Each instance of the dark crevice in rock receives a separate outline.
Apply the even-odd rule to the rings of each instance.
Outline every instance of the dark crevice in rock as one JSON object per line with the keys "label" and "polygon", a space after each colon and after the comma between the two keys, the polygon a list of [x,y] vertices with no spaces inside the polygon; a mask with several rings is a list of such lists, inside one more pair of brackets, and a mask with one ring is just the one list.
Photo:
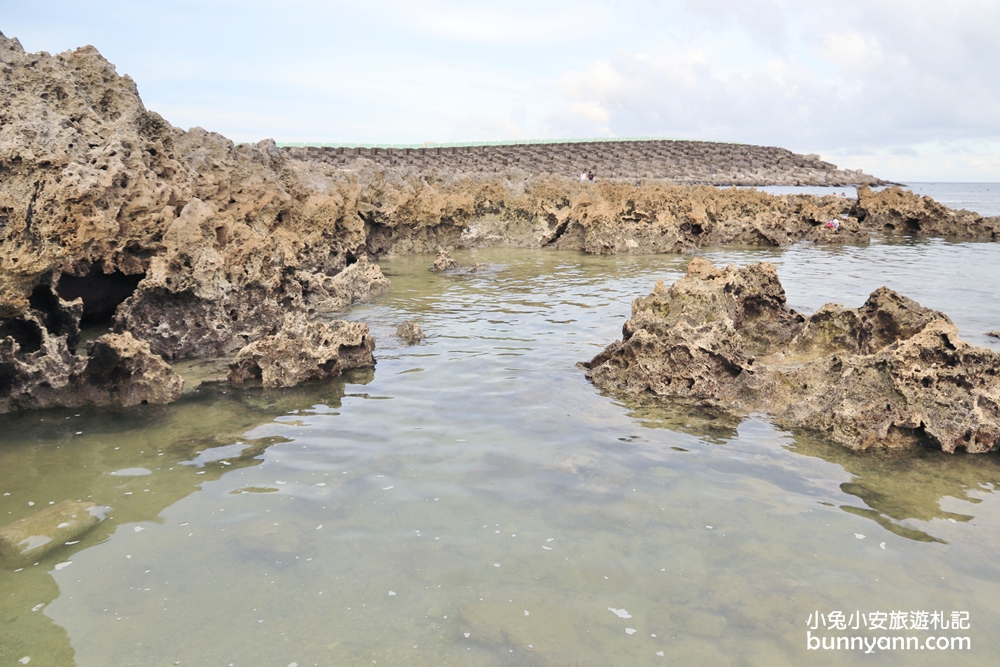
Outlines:
{"label": "dark crevice in rock", "polygon": [[41,190],[42,182],[38,180],[35,184],[33,193],[28,205],[25,216],[25,235],[30,238],[32,237],[32,228],[31,230],[34,214],[34,208]]}
{"label": "dark crevice in rock", "polygon": [[60,279],[56,290],[59,297],[67,301],[82,297],[84,306],[81,325],[86,326],[110,323],[118,306],[134,293],[139,283],[143,278],[144,274],[127,275],[119,271],[104,273],[100,264],[94,264],[85,276],[63,275]]}
{"label": "dark crevice in rock", "polygon": [[0,363],[0,399],[4,399],[10,396],[15,383],[17,370],[13,363]]}
{"label": "dark crevice in rock", "polygon": [[550,238],[545,241],[543,245],[546,247],[556,244],[565,234],[570,223],[569,218],[557,226]]}
{"label": "dark crevice in rock", "polygon": [[12,338],[18,345],[20,355],[28,354],[38,351],[41,347],[44,339],[42,329],[32,320],[20,318],[13,318],[0,323],[0,341],[8,337]]}
{"label": "dark crevice in rock", "polygon": [[29,297],[29,304],[36,313],[47,331],[54,336],[67,336],[67,348],[74,353],[78,345],[80,337],[78,317],[79,312],[67,307],[52,290],[51,286],[43,283],[36,286]]}

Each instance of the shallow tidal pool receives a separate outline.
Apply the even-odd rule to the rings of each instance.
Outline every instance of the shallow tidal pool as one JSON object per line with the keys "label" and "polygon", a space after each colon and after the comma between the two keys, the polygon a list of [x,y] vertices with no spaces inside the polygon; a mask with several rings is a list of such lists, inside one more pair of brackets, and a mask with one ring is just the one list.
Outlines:
{"label": "shallow tidal pool", "polygon": [[[697,413],[653,400],[601,394],[576,366],[620,336],[632,299],[682,275],[690,256],[596,257],[569,252],[493,249],[454,253],[460,263],[486,262],[490,269],[472,274],[432,274],[426,255],[379,262],[393,286],[387,296],[348,311],[347,317],[368,322],[377,340],[377,366],[334,382],[280,391],[238,391],[203,383],[174,405],[121,410],[55,410],[0,416],[0,526],[66,499],[92,500],[111,509],[95,530],[33,563],[0,569],[0,665],[90,666],[538,665],[999,665],[1000,563],[1000,457],[925,453],[903,458],[854,453],[806,434],[779,430],[763,419]],[[882,284],[950,316],[969,343],[1000,349],[984,332],[1000,328],[1000,302],[995,291],[1000,244],[880,241],[870,247],[708,250],[701,254],[716,263],[774,262],[793,308],[809,313],[830,300],[857,307]],[[812,650],[809,637],[969,637],[964,650]],[[417,321],[429,338],[411,347],[393,337],[396,326],[408,318]],[[921,612],[963,619],[961,629],[910,628]],[[850,623],[886,613],[885,629],[831,630],[837,611]]]}

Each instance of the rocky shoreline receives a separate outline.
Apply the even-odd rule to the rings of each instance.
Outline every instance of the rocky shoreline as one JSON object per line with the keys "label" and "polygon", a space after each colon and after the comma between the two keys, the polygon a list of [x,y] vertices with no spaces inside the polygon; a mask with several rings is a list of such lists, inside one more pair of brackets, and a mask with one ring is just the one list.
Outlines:
{"label": "rocky shoreline", "polygon": [[[271,141],[239,145],[198,127],[183,132],[144,107],[133,80],[119,74],[92,46],[56,55],[24,52],[17,40],[0,38],[0,412],[58,406],[168,403],[180,396],[181,380],[166,362],[197,357],[233,356],[228,380],[237,385],[283,386],[336,375],[346,368],[374,364],[374,341],[363,324],[333,319],[350,305],[386,291],[389,282],[373,262],[383,256],[501,245],[581,250],[590,253],[684,253],[708,246],[732,244],[783,246],[802,241],[865,244],[873,231],[997,242],[1000,220],[949,208],[895,187],[876,192],[861,186],[858,198],[769,195],[758,190],[675,184],[662,180],[613,179],[590,183],[571,177],[519,168],[517,159],[501,171],[445,169],[438,164],[380,164],[378,154],[341,161],[316,158],[312,151],[281,150]],[[81,328],[107,327],[113,331],[89,344],[81,343]]]}
{"label": "rocky shoreline", "polygon": [[904,449],[927,444],[947,452],[987,453],[1000,449],[1000,354],[963,343],[950,319],[884,287],[875,291],[860,309],[829,303],[808,318],[788,308],[775,268],[767,262],[744,267],[715,267],[701,258],[691,261],[686,275],[668,288],[659,281],[651,294],[632,302],[632,317],[623,325],[623,337],[583,366],[596,386],[613,391],[646,393],[740,414],[765,413],[781,426],[810,429],[850,449]]}

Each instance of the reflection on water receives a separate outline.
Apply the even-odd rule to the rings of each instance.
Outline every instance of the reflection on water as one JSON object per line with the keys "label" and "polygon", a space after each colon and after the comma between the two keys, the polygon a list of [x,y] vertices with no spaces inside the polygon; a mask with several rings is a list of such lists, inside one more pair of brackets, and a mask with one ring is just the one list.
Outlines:
{"label": "reflection on water", "polygon": [[[927,455],[913,460],[856,454],[754,418],[744,420],[639,398],[601,395],[575,366],[619,335],[632,298],[680,275],[689,257],[586,257],[574,253],[490,250],[455,255],[461,262],[488,262],[491,270],[469,275],[431,275],[427,256],[383,263],[394,284],[388,295],[349,314],[370,324],[378,342],[375,372],[281,392],[235,392],[206,383],[174,405],[115,412],[47,412],[2,418],[0,524],[24,517],[51,501],[86,499],[113,507],[109,518],[80,541],[18,571],[0,568],[0,664],[90,665],[434,665],[857,664],[850,652],[814,653],[805,649],[805,619],[816,610],[966,610],[972,617],[972,651],[949,653],[948,664],[995,665],[1000,653],[991,631],[1000,603],[996,554],[1000,532],[996,457]],[[950,315],[970,341],[1000,318],[985,279],[1000,257],[1000,245],[881,244],[866,248],[707,251],[714,262],[775,261],[794,307],[809,311],[832,299],[854,306],[884,283]],[[397,324],[415,319],[429,338],[410,348],[393,338]],[[878,665],[939,664],[901,651],[868,655]]]}
{"label": "reflection on water", "polygon": [[[145,529],[142,522],[158,522],[160,513],[204,484],[219,479],[223,473],[257,463],[265,448],[288,439],[278,436],[252,438],[245,435],[252,428],[286,411],[289,404],[301,405],[304,398],[336,407],[343,392],[343,382],[288,392],[234,392],[216,387],[202,387],[196,396],[170,406],[139,406],[122,411],[52,410],[4,416],[4,436],[0,449],[3,495],[1,522],[5,525],[33,514],[37,509],[66,499],[87,500],[112,508],[106,520],[90,532],[48,554],[34,564],[12,563],[0,571],[0,590],[14,592],[0,597],[0,617],[7,621],[0,643],[0,664],[11,664],[27,655],[37,665],[71,665],[73,652],[63,630],[40,611],[59,595],[50,573],[58,563],[74,563],[79,552],[107,542],[120,526],[132,524],[134,533]],[[365,382],[363,374],[350,379]]]}

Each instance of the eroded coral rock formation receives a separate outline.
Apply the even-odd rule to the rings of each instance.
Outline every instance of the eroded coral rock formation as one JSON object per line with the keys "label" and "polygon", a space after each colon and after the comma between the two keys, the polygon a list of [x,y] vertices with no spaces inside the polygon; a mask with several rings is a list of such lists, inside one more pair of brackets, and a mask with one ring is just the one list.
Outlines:
{"label": "eroded coral rock formation", "polygon": [[423,340],[425,336],[418,323],[411,320],[406,320],[397,327],[396,336],[409,345],[413,345],[417,344]]}
{"label": "eroded coral rock formation", "polygon": [[996,240],[996,219],[976,221],[920,199],[918,215],[912,197],[863,192],[859,202],[834,197],[772,196],[759,191],[675,186],[660,182],[609,181],[593,184],[511,168],[504,172],[466,174],[414,167],[383,167],[368,160],[331,164],[277,149],[273,141],[236,145],[220,135],[196,128],[183,132],[143,106],[133,80],[121,75],[91,46],[60,54],[26,53],[17,41],[0,35],[0,410],[133,399],[156,364],[128,362],[136,375],[130,389],[90,390],[87,399],[73,395],[88,361],[78,343],[80,327],[103,326],[149,345],[149,353],[167,360],[232,354],[281,330],[289,313],[297,322],[382,293],[388,284],[371,260],[388,254],[433,253],[437,248],[505,245],[583,250],[592,253],[690,252],[702,246],[729,244],[785,245],[804,240],[826,243],[866,243],[872,228]]}
{"label": "eroded coral rock formation", "polygon": [[136,340],[129,333],[104,335],[95,342],[86,356],[78,353],[80,335],[78,324],[84,307],[80,299],[69,302],[53,297],[46,286],[32,294],[33,307],[19,318],[8,319],[0,323],[0,413],[18,409],[89,405],[104,406],[128,406],[142,403],[163,404],[175,401],[181,394],[183,381],[161,357],[152,354],[148,343]]}
{"label": "eroded coral rock formation", "polygon": [[129,332],[119,334],[109,333],[98,338],[92,348],[82,373],[76,383],[78,388],[75,394],[90,404],[107,406],[116,405],[124,407],[141,404],[166,404],[177,400],[182,393],[183,381],[162,358],[152,353],[148,342],[136,340]]}
{"label": "eroded coral rock formation", "polygon": [[459,264],[446,249],[440,249],[430,270],[433,272],[443,272],[459,268]]}
{"label": "eroded coral rock formation", "polygon": [[346,369],[373,365],[374,338],[370,335],[367,324],[340,320],[328,322],[315,321],[309,322],[291,313],[285,317],[284,326],[275,334],[269,335],[244,347],[231,364],[228,378],[231,383],[240,386],[291,387],[309,380],[322,380],[338,376]]}
{"label": "eroded coral rock formation", "polygon": [[[156,401],[175,395],[173,379],[158,392],[140,388],[155,364],[124,349],[139,340],[148,352],[168,359],[233,353],[279,328],[286,313],[336,310],[385,290],[388,283],[376,266],[367,263],[363,222],[357,216],[344,220],[357,186],[341,182],[347,191],[318,191],[292,168],[271,141],[236,146],[222,136],[196,128],[184,133],[144,108],[131,78],[119,74],[92,46],[57,55],[25,53],[17,41],[0,36],[0,290],[0,410],[91,402],[129,404],[137,396]],[[133,368],[132,383],[126,388],[117,380],[98,390],[99,374],[86,372],[88,358],[76,355],[80,324],[111,324],[124,337],[99,343],[97,353],[114,348],[119,370]]]}
{"label": "eroded coral rock formation", "polygon": [[988,218],[967,210],[953,210],[926,196],[920,196],[896,186],[875,192],[866,187],[858,188],[857,204],[852,213],[865,224],[866,229],[903,232],[926,236],[952,237],[983,241],[1000,241],[1000,216]]}
{"label": "eroded coral rock formation", "polygon": [[718,269],[702,258],[690,263],[687,274],[668,288],[659,281],[651,295],[633,301],[631,319],[624,325],[622,338],[585,365],[594,384],[611,391],[646,392],[746,414],[763,411],[784,426],[811,428],[852,449],[898,448],[928,443],[950,453],[962,448],[973,454],[1000,450],[1000,354],[971,346],[959,339],[956,328],[945,314],[925,308],[885,287],[875,291],[860,309],[828,304],[808,318],[788,308],[775,268],[768,263]]}

